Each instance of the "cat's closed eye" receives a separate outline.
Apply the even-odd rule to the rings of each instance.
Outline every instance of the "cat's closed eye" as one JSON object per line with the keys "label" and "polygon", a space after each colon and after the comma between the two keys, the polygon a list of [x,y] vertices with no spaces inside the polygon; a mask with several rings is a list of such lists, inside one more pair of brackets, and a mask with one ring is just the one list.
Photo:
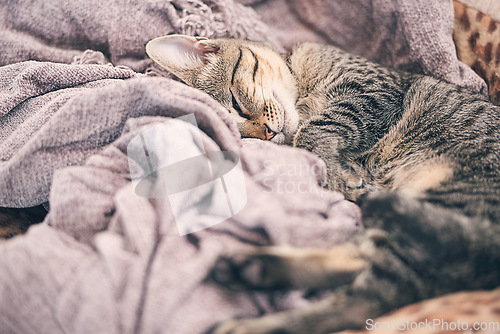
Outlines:
{"label": "cat's closed eye", "polygon": [[250,115],[249,115],[244,112],[243,112],[234,95],[232,91],[233,90],[230,90],[232,99],[232,108],[237,112],[239,116],[248,120],[252,119],[251,118]]}

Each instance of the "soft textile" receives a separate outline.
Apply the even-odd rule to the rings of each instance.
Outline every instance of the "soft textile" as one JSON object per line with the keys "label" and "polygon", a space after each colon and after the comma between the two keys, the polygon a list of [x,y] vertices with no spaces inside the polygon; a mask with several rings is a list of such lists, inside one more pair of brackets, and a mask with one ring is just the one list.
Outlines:
{"label": "soft textile", "polygon": [[[324,164],[308,152],[256,140],[241,141],[237,129],[226,110],[207,95],[170,79],[140,75],[129,70],[105,65],[71,65],[41,62],[25,62],[2,67],[3,95],[1,184],[6,191],[1,194],[2,205],[22,206],[45,202],[49,193],[50,212],[43,224],[31,228],[28,233],[0,245],[0,296],[0,329],[23,333],[117,333],[140,332],[190,333],[203,332],[219,321],[242,315],[255,316],[263,309],[268,311],[298,306],[307,302],[297,293],[287,294],[270,299],[245,293],[230,294],[207,280],[210,267],[219,254],[257,245],[282,244],[315,247],[327,247],[348,238],[362,228],[358,208],[337,194],[322,189],[326,177]],[[149,199],[137,195],[132,184],[127,147],[130,141],[154,125],[161,124],[170,118],[194,114],[199,128],[204,131],[205,147],[238,153],[244,167],[247,204],[233,219],[187,236],[179,236],[168,199]],[[191,150],[200,149],[193,142],[160,142],[152,146],[152,152],[166,154],[181,145]],[[169,133],[169,138],[182,138],[183,125]]]}

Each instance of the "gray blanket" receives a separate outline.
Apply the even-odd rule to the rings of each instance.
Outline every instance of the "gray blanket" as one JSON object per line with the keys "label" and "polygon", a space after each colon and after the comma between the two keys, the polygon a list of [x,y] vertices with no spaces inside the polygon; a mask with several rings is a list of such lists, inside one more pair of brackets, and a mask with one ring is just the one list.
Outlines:
{"label": "gray blanket", "polygon": [[[352,27],[331,10],[317,11],[321,2],[258,1],[253,5],[262,18],[251,8],[229,0],[199,1],[37,1],[19,0],[0,3],[0,103],[0,206],[23,207],[49,202],[50,211],[44,223],[31,228],[27,234],[0,244],[0,329],[1,333],[202,333],[221,320],[306,305],[309,301],[300,292],[268,293],[235,292],[215,285],[209,278],[209,268],[219,254],[262,245],[287,245],[325,248],[345,240],[362,228],[359,209],[339,194],[324,190],[325,166],[319,159],[306,151],[255,140],[241,140],[236,127],[226,111],[210,97],[169,78],[153,76],[159,72],[144,55],[144,44],[151,38],[174,32],[214,37],[227,36],[280,42],[283,49],[302,38],[339,42]],[[440,74],[444,70],[434,63],[436,51],[450,61],[444,63],[445,73],[458,83],[481,90],[481,82],[458,62],[449,43],[429,44],[425,41],[451,40],[451,32],[441,26],[451,24],[451,2],[443,1],[432,14],[424,8],[415,18],[402,9],[415,1],[399,1],[400,8],[383,7],[387,15],[377,11],[374,0],[372,8],[380,22],[397,20],[400,42],[418,50],[418,56],[407,58],[388,43],[383,47],[404,60],[404,67]],[[219,182],[206,182],[194,192],[169,194],[139,191],[139,181],[147,180],[151,189],[165,180],[151,166],[172,154],[189,155],[187,159],[219,151],[232,152],[238,163],[231,171],[241,167],[239,183],[224,173],[223,192]],[[366,40],[356,37],[356,51],[376,59],[371,34]],[[175,177],[197,185],[205,169],[193,169]],[[331,2],[364,21],[371,11],[353,11],[345,1]],[[131,144],[147,140],[147,152],[143,156],[131,154]],[[224,195],[234,204],[229,218],[216,199]],[[196,125],[172,119],[188,115],[194,116]],[[284,35],[281,29],[286,21],[297,35]],[[420,30],[423,21],[431,31],[411,34]],[[240,197],[235,197],[232,186],[236,184]],[[151,134],[160,125],[166,131]]]}

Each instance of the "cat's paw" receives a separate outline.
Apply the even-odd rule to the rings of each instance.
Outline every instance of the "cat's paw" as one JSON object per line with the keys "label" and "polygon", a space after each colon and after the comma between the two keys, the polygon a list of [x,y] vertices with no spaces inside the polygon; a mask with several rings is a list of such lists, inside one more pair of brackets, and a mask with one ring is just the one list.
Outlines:
{"label": "cat's paw", "polygon": [[240,253],[228,256],[220,256],[215,263],[212,269],[212,278],[218,283],[230,288],[245,288],[258,290],[263,289],[277,289],[290,287],[290,281],[286,263],[286,260],[281,257],[274,254],[268,254],[264,248],[258,251],[251,253]]}
{"label": "cat's paw", "polygon": [[213,266],[212,277],[218,283],[230,288],[244,288],[257,290],[262,289],[315,288],[331,288],[351,282],[365,267],[367,263],[361,256],[359,245],[352,243],[346,243],[327,250],[321,249],[309,249],[285,247],[272,247],[260,248],[255,251],[220,257]]}

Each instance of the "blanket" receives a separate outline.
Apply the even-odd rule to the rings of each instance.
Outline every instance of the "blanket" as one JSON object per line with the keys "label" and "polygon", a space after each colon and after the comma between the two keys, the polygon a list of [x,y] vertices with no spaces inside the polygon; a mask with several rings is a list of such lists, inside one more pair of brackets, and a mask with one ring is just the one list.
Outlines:
{"label": "blanket", "polygon": [[[340,194],[324,190],[326,169],[324,163],[307,151],[255,140],[241,139],[236,126],[225,109],[206,94],[179,83],[154,66],[144,53],[144,44],[152,38],[171,33],[220,37],[224,36],[271,41],[285,50],[302,38],[339,43],[355,38],[356,52],[381,61],[392,58],[394,66],[431,73],[480,91],[485,83],[457,61],[450,44],[452,17],[451,1],[443,1],[431,11],[425,8],[412,13],[414,0],[400,1],[396,7],[374,1],[358,1],[361,11],[346,2],[297,1],[285,2],[280,0],[235,2],[230,0],[64,1],[19,0],[0,3],[0,206],[21,208],[45,203],[50,210],[44,222],[29,229],[27,233],[0,244],[0,328],[2,333],[203,333],[222,320],[304,306],[311,302],[301,291],[259,293],[236,291],[215,285],[210,278],[210,267],[218,255],[264,245],[289,245],[301,247],[328,247],[346,240],[363,228],[358,208]],[[380,27],[380,39],[385,41],[376,48],[371,33],[362,38],[357,21],[344,19],[334,9],[340,8],[359,20],[368,20]],[[224,156],[217,164],[193,163],[194,158]],[[176,191],[159,191],[161,184],[180,180]],[[161,170],[183,162],[170,179]],[[382,37],[395,27],[397,44]],[[283,34],[285,22],[298,34]],[[437,53],[447,60],[443,65],[433,62]],[[206,180],[206,169],[213,171]]]}

